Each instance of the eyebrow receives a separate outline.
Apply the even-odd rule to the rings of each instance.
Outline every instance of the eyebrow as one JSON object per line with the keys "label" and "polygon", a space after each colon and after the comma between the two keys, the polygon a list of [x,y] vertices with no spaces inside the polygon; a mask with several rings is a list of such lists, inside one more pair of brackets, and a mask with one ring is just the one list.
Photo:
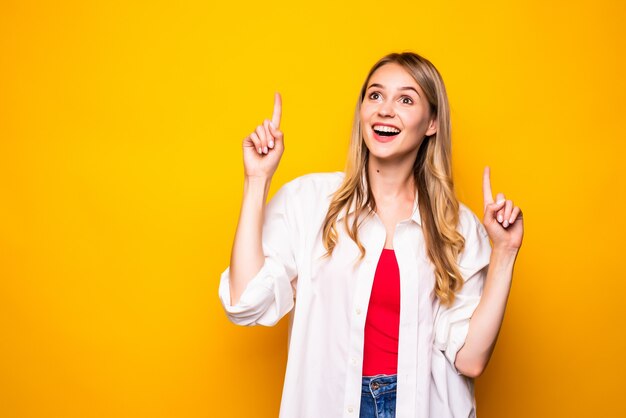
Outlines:
{"label": "eyebrow", "polygon": [[[397,90],[403,91],[404,90],[411,90],[415,92],[418,96],[418,97],[422,97],[421,96],[417,90],[414,87],[410,86],[403,86],[405,87],[401,87]],[[374,83],[367,87],[366,91],[373,87],[381,88],[385,88],[380,84],[376,83]]]}

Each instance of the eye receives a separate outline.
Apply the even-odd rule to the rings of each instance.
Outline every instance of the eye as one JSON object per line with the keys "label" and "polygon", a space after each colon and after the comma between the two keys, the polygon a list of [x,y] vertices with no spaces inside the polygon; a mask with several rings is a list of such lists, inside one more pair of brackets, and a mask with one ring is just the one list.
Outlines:
{"label": "eye", "polygon": [[412,104],[414,103],[412,98],[408,96],[403,96],[401,99],[402,103],[405,104]]}
{"label": "eye", "polygon": [[380,99],[381,96],[380,93],[376,92],[373,92],[369,94],[369,98],[373,100],[377,100]]}

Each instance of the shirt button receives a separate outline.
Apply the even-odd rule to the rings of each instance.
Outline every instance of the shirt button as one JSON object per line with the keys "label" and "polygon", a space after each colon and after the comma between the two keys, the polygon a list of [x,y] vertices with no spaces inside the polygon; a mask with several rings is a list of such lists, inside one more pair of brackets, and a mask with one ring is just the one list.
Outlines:
{"label": "shirt button", "polygon": [[356,314],[359,315],[360,315],[362,311],[360,310],[362,309],[358,308],[356,310]]}
{"label": "shirt button", "polygon": [[352,364],[356,366],[358,362],[357,363],[357,359],[353,357],[351,360]]}
{"label": "shirt button", "polygon": [[347,410],[350,414],[351,413],[354,411],[353,407],[348,407]]}

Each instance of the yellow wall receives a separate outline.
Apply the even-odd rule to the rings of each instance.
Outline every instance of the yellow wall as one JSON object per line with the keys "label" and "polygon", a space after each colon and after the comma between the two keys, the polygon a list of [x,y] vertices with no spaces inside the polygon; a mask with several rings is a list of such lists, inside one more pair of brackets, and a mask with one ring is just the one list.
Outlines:
{"label": "yellow wall", "polygon": [[503,191],[525,210],[526,233],[498,346],[486,373],[476,382],[480,417],[625,417],[622,391],[625,366],[623,242],[625,230],[624,145],[626,18],[623,1],[613,0],[543,2],[381,1],[251,2],[166,2],[86,1],[42,2],[5,0],[0,3],[0,417],[276,417],[286,357],[286,322],[270,329],[236,327],[227,321],[217,298],[218,275],[227,265],[242,189],[241,139],[270,114],[274,90],[283,92],[283,123],[287,149],[271,190],[302,173],[342,169],[356,93],[369,66],[386,52],[410,49],[425,55],[438,66],[447,84],[453,112],[455,178],[460,199],[480,213],[482,166],[491,164],[494,193]]}

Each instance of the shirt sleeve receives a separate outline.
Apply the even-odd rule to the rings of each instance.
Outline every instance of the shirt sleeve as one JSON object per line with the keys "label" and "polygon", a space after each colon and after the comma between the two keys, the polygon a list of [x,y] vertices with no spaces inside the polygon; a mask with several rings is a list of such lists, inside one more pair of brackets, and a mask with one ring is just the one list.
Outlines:
{"label": "shirt sleeve", "polygon": [[463,208],[464,213],[461,217],[461,227],[465,240],[465,247],[458,260],[459,269],[464,280],[463,288],[457,294],[454,303],[449,307],[440,306],[435,318],[435,330],[434,347],[442,352],[456,374],[461,375],[454,365],[457,352],[461,349],[465,342],[468,333],[470,320],[473,313],[480,301],[487,272],[491,253],[491,247],[487,232],[477,216],[467,208]]}
{"label": "shirt sleeve", "polygon": [[236,304],[231,306],[230,289],[230,266],[221,274],[219,288],[219,295],[221,302],[230,321],[238,325],[250,326],[255,325],[273,326],[294,307],[295,285],[297,274],[297,270],[294,244],[297,240],[293,211],[288,203],[295,198],[290,193],[289,183],[280,189],[266,206],[262,236],[262,245],[265,258],[264,264],[256,275],[250,281]]}

